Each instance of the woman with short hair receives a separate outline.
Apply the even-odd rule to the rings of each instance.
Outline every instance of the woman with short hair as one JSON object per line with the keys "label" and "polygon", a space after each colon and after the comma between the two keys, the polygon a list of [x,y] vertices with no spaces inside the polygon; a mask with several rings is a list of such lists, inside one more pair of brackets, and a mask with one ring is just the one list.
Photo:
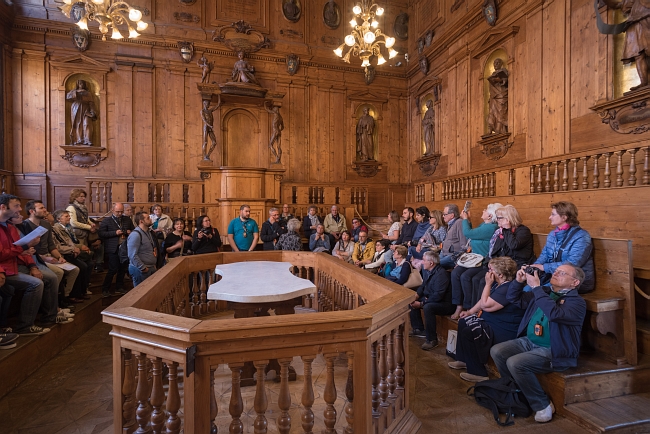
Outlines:
{"label": "woman with short hair", "polygon": [[341,232],[340,239],[336,243],[332,252],[332,256],[337,258],[346,262],[352,263],[352,255],[354,251],[354,243],[351,239],[350,231],[346,230]]}
{"label": "woman with short hair", "polygon": [[456,361],[447,364],[454,369],[467,369],[467,373],[460,373],[461,378],[470,382],[489,380],[485,364],[488,360],[490,349],[495,344],[516,338],[518,328],[525,311],[507,300],[508,287],[515,277],[518,268],[516,262],[508,257],[499,257],[490,260],[485,278],[486,282],[480,300],[471,308],[461,312],[459,316],[456,352]]}
{"label": "woman with short hair", "polygon": [[411,271],[411,265],[406,259],[408,252],[407,247],[399,245],[395,247],[393,254],[393,261],[392,266],[385,278],[399,285],[402,285],[407,282]]}
{"label": "woman with short hair", "polygon": [[375,245],[375,253],[371,263],[364,265],[365,269],[377,274],[384,265],[388,262],[392,262],[392,256],[393,252],[390,248],[390,240],[386,239],[382,239],[377,241]]}
{"label": "woman with short hair", "polygon": [[300,221],[292,217],[287,223],[287,233],[281,235],[274,247],[276,251],[277,250],[298,251],[302,250],[301,236],[297,233],[300,227]]}

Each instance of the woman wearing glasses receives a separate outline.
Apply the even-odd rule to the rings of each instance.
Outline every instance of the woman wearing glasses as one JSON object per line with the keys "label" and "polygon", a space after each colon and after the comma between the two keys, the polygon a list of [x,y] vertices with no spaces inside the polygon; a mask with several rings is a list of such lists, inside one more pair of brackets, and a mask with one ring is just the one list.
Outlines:
{"label": "woman wearing glasses", "polygon": [[485,278],[485,285],[479,301],[470,309],[460,313],[456,351],[456,361],[447,364],[453,369],[466,369],[467,371],[460,374],[461,379],[471,382],[488,380],[488,374],[485,364],[488,360],[490,349],[495,344],[516,338],[518,328],[525,311],[517,306],[508,302],[506,295],[511,281],[515,278],[518,268],[516,262],[508,257],[501,257],[490,260]]}

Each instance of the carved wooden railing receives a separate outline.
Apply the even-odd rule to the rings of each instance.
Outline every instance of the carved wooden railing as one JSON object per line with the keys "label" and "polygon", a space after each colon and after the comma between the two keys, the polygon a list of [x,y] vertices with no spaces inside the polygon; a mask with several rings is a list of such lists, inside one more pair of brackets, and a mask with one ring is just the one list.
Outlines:
{"label": "carved wooden railing", "polygon": [[[413,292],[323,254],[300,252],[251,252],[247,253],[220,253],[175,259],[103,312],[105,322],[112,325],[114,371],[114,433],[144,432],[195,433],[221,432],[242,433],[246,419],[242,413],[253,414],[255,432],[289,433],[292,425],[301,427],[300,432],[353,433],[415,433],[421,424],[409,409],[409,368],[405,337],[408,333],[408,305],[414,297]],[[293,264],[293,274],[313,280],[318,290],[313,298],[308,297],[304,305],[311,304],[315,313],[235,319],[210,319],[203,316],[216,308],[206,297],[207,288],[214,280],[215,264],[255,260],[287,261]],[[270,420],[264,372],[274,361],[280,380],[277,419]],[[242,393],[242,371],[250,373],[257,380],[252,408],[244,408]],[[325,378],[322,394],[315,399],[313,366],[324,366]],[[292,363],[302,363],[304,370],[290,390],[289,377],[293,374]],[[218,400],[216,395],[215,374],[229,382]],[[292,421],[291,405],[300,407],[300,417]],[[324,408],[321,419],[314,416],[316,407]],[[336,392],[345,389],[345,403]],[[337,410],[342,408],[346,417],[338,417]],[[292,396],[301,396],[299,402],[292,402]]]}
{"label": "carved wooden railing", "polygon": [[13,177],[13,172],[6,170],[0,170],[0,194],[12,193],[13,191],[12,183]]}
{"label": "carved wooden railing", "polygon": [[92,215],[100,215],[109,211],[113,202],[140,203],[145,203],[149,206],[154,203],[166,204],[200,204],[204,203],[203,185],[201,181],[166,180],[156,179],[140,179],[126,178],[120,179],[90,178],[86,179],[86,188],[88,195],[87,205]]}
{"label": "carved wooden railing", "polygon": [[344,208],[354,208],[362,215],[367,215],[368,207],[368,192],[366,187],[362,186],[338,186],[322,184],[323,185],[299,185],[287,183],[283,183],[282,188],[282,197],[284,202],[289,204],[295,208],[298,216],[302,217],[307,214],[310,205],[316,205],[319,209],[318,215],[325,215],[330,212],[329,210],[332,205],[338,205]]}
{"label": "carved wooden railing", "polygon": [[[650,146],[615,147],[606,152],[577,153],[558,159],[547,159],[535,161],[524,165],[516,165],[504,167],[498,170],[481,173],[471,173],[464,176],[452,177],[428,183],[419,183],[414,185],[414,201],[419,202],[514,195],[574,191],[650,185]],[[520,180],[528,179],[526,186],[522,188],[523,182],[517,183],[515,179],[521,176]]]}

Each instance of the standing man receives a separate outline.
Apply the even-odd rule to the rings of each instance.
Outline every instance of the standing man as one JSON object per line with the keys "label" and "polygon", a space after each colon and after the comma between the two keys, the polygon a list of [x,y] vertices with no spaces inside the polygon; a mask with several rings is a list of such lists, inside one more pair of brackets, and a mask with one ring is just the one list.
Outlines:
{"label": "standing man", "polygon": [[[517,333],[518,338],[495,345],[491,348],[490,353],[502,377],[510,377],[515,381],[528,401],[535,414],[535,420],[542,423],[550,421],[555,410],[554,406],[542,388],[536,376],[538,374],[564,370],[576,366],[580,348],[580,336],[586,312],[586,302],[578,293],[577,289],[585,278],[584,270],[570,264],[565,264],[558,267],[552,275],[549,286],[541,286],[537,270],[534,275],[524,272],[525,266],[517,272],[516,280],[510,284],[507,294],[507,300],[525,311]],[[522,291],[526,284],[533,289],[529,292]]]}
{"label": "standing man", "polygon": [[263,250],[275,250],[275,245],[280,236],[283,232],[280,223],[280,214],[278,208],[271,208],[269,211],[269,219],[262,224],[260,236],[263,242]]}
{"label": "standing man", "polygon": [[129,265],[128,269],[133,281],[133,286],[135,287],[156,271],[157,251],[157,241],[155,235],[150,229],[153,223],[148,213],[144,212],[140,212],[135,215],[135,220],[138,225],[127,238]]}
{"label": "standing man", "polygon": [[[18,322],[15,328],[15,332],[22,335],[41,335],[49,332],[50,328],[43,328],[35,325],[34,322],[41,304],[44,288],[41,273],[32,259],[29,251],[32,246],[17,246],[13,244],[19,237],[16,228],[7,222],[22,211],[19,198],[9,194],[0,194],[0,266],[4,269],[6,277],[6,284],[11,286],[18,291],[24,291],[20,309]],[[18,260],[19,256],[29,268],[30,274],[18,273]],[[39,240],[29,244],[37,245],[40,240]]]}
{"label": "standing man", "polygon": [[253,251],[257,245],[259,238],[259,231],[258,226],[254,219],[250,219],[250,206],[245,204],[240,207],[240,215],[229,223],[228,230],[228,239],[232,250],[236,252],[243,251]]}
{"label": "standing man", "polygon": [[330,240],[330,246],[333,248],[335,244],[340,238],[341,233],[347,229],[347,223],[345,217],[339,214],[339,210],[337,205],[332,205],[331,209],[331,213],[326,216],[323,223],[325,232],[328,236]]}
{"label": "standing man", "polygon": [[99,229],[99,235],[103,242],[105,247],[105,251],[108,259],[109,267],[102,286],[102,293],[103,297],[110,297],[110,287],[112,282],[113,276],[117,275],[116,282],[116,293],[121,294],[125,293],[124,284],[124,276],[128,267],[128,262],[121,263],[119,256],[119,246],[128,239],[127,238],[135,228],[130,218],[123,215],[125,206],[121,203],[114,203],[111,216],[103,219],[100,224]]}

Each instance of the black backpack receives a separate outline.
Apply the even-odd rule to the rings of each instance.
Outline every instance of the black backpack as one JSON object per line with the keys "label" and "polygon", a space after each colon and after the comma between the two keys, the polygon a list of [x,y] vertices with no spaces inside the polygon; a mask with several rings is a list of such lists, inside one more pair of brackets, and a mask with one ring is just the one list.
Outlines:
{"label": "black backpack", "polygon": [[[513,380],[509,378],[499,378],[499,379],[483,381],[468,389],[467,394],[474,397],[478,404],[492,411],[495,421],[501,426],[508,426],[514,424],[514,416],[527,418],[532,414],[532,410],[529,405],[526,398]],[[506,418],[504,422],[500,421],[500,414],[506,414]]]}
{"label": "black backpack", "polygon": [[[122,263],[129,262],[128,251],[128,240],[124,240],[119,246],[118,251],[118,255],[120,263]],[[141,236],[137,230],[132,232],[138,233],[138,236],[141,237]]]}

